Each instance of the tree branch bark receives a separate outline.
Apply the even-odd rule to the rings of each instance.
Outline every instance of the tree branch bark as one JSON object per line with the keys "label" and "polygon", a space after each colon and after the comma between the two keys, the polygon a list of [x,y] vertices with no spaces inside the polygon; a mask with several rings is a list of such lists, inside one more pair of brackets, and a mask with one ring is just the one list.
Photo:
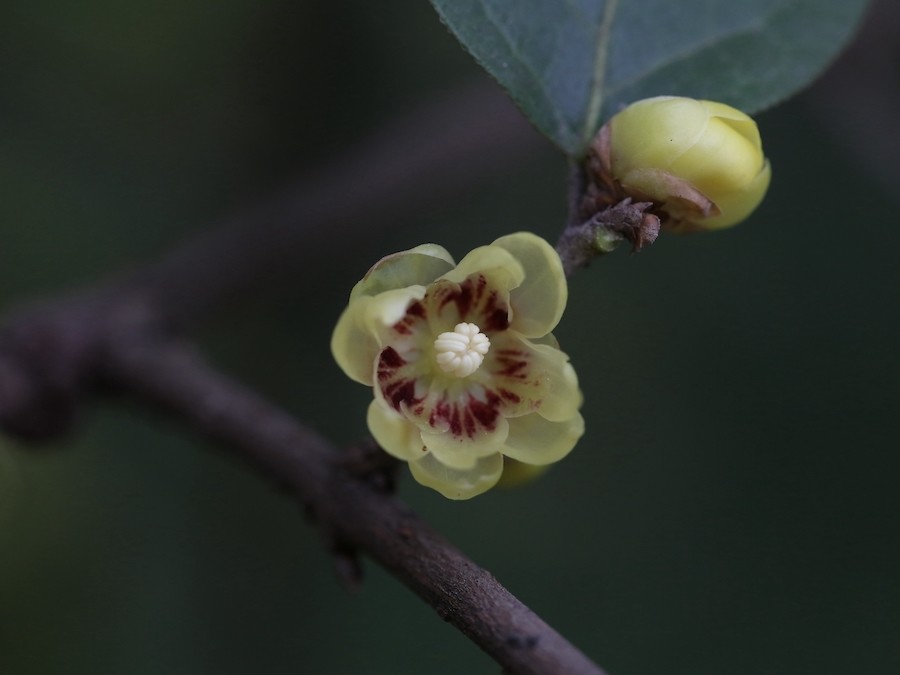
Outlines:
{"label": "tree branch bark", "polygon": [[209,438],[234,451],[296,497],[316,524],[331,538],[336,552],[364,551],[434,609],[441,618],[459,629],[510,673],[534,674],[600,675],[604,672],[507,590],[492,575],[474,563],[429,526],[401,501],[350,475],[341,462],[342,454],[325,440],[239,384],[212,370],[190,349],[174,342],[157,343],[140,338],[115,344],[105,359],[106,380],[126,393],[139,395],[140,400],[168,411]]}
{"label": "tree branch bark", "polygon": [[442,104],[369,144],[368,149],[337,163],[306,187],[236,219],[219,231],[204,235],[129,279],[28,309],[11,317],[0,335],[0,426],[23,439],[42,440],[70,431],[80,409],[98,393],[136,397],[138,401],[166,411],[249,462],[296,497],[330,539],[339,560],[352,560],[358,551],[371,556],[511,673],[538,674],[604,675],[601,670],[494,579],[434,531],[400,501],[353,474],[346,466],[344,453],[259,396],[210,368],[176,334],[238,288],[243,288],[274,267],[295,264],[302,249],[321,255],[323,249],[371,229],[371,218],[384,216],[397,206],[416,207],[415,195],[444,196],[455,187],[484,175],[484,171],[521,157],[538,138],[500,96],[476,89],[451,109]]}

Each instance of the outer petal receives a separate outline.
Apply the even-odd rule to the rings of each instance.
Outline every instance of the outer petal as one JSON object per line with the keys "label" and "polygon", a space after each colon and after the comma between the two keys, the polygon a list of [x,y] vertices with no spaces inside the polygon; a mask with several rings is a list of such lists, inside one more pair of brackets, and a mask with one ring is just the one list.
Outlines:
{"label": "outer petal", "polygon": [[381,402],[374,399],[368,408],[367,421],[369,429],[377,443],[389,454],[403,461],[414,461],[422,458],[425,452],[417,427],[408,421],[400,414],[387,407]]}
{"label": "outer petal", "polygon": [[428,450],[443,464],[454,469],[466,470],[474,467],[480,459],[497,453],[507,440],[509,429],[509,422],[501,416],[497,416],[491,428],[477,427],[472,436],[464,435],[455,435],[449,431],[440,431],[424,428],[421,432],[421,441]]}
{"label": "outer petal", "polygon": [[724,121],[736,131],[745,137],[754,146],[761,149],[762,145],[761,138],[757,125],[750,116],[743,112],[720,102],[705,100],[699,102],[708,110],[711,115]]}
{"label": "outer petal", "polygon": [[386,329],[402,319],[409,304],[415,300],[421,300],[425,294],[425,288],[421,286],[411,286],[382,293],[376,296],[362,296],[350,302],[340,318],[332,335],[331,346],[332,353],[339,366],[352,379],[369,386],[373,385],[373,364],[381,346],[382,334]]}
{"label": "outer petal", "polygon": [[720,208],[722,215],[708,218],[703,221],[703,228],[712,230],[724,228],[737,223],[749,216],[756,208],[765,196],[771,179],[771,166],[767,160],[758,175],[740,191],[729,193],[721,196],[717,204]]}
{"label": "outer petal", "polygon": [[510,292],[510,301],[513,311],[511,328],[528,337],[540,337],[550,332],[558,324],[567,303],[567,283],[560,258],[554,248],[542,238],[527,232],[520,232],[502,237],[491,244],[508,251],[520,262],[525,272],[525,281]]}
{"label": "outer petal", "polygon": [[483,246],[473,250],[462,259],[456,268],[444,274],[441,278],[461,284],[469,275],[490,270],[505,270],[505,275],[493,274],[493,279],[498,283],[502,277],[503,290],[508,290],[518,286],[525,280],[525,272],[519,261],[510,253],[501,247],[493,246]]}
{"label": "outer petal", "polygon": [[503,457],[498,453],[480,459],[473,468],[463,470],[453,469],[442,464],[429,452],[420,460],[408,463],[412,474],[420,484],[433,488],[449,499],[468,499],[487,491],[497,483],[503,471]]}
{"label": "outer petal", "polygon": [[506,456],[527,464],[536,465],[546,465],[560,460],[570,452],[584,432],[584,421],[581,415],[577,413],[571,419],[560,422],[552,422],[535,413],[509,420],[509,435],[502,452]]}
{"label": "outer petal", "polygon": [[530,341],[510,332],[494,336],[491,349],[480,369],[471,377],[482,384],[487,391],[495,393],[503,402],[502,413],[508,417],[517,417],[535,411],[546,419],[557,422],[568,420],[576,414],[582,402],[582,397],[575,372],[568,360],[568,356],[555,347]]}
{"label": "outer petal", "polygon": [[732,191],[751,182],[761,170],[764,161],[760,148],[744,133],[734,128],[728,121],[714,117],[710,120],[700,138],[686,151],[671,163],[669,170],[679,177],[688,180],[698,189],[719,205],[719,195]]}
{"label": "outer petal", "polygon": [[705,131],[710,111],[699,101],[682,97],[660,96],[636,102],[611,119],[611,157],[613,174],[620,179],[635,168],[652,167],[668,169],[672,162],[693,146]]}
{"label": "outer petal", "polygon": [[577,376],[565,353],[547,345],[532,344],[533,356],[533,367],[539,372],[543,373],[545,390],[544,397],[540,406],[537,410],[539,415],[551,421],[560,421],[571,418],[581,406],[583,399],[578,383]]}
{"label": "outer petal", "polygon": [[452,257],[443,247],[433,244],[423,244],[412,249],[387,256],[378,261],[356,285],[351,292],[351,301],[362,296],[373,296],[386,291],[413,285],[426,285],[454,268],[455,263]]}

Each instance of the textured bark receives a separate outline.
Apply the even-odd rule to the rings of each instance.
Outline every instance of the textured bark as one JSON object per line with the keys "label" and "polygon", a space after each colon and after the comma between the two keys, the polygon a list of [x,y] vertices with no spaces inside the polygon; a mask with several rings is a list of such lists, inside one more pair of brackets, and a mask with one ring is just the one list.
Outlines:
{"label": "textured bark", "polygon": [[206,365],[180,335],[181,329],[197,322],[234,290],[246,287],[279,267],[296,265],[306,251],[321,257],[346,244],[348,235],[365,239],[374,219],[421,205],[422,194],[434,199],[536,148],[536,135],[499,93],[478,89],[459,97],[453,104],[439,103],[328,168],[314,180],[182,247],[141,273],[100,288],[32,307],[9,317],[0,335],[0,426],[23,440],[39,441],[75,432],[80,410],[101,394],[164,410],[231,452],[238,454],[298,500],[331,543],[338,569],[348,583],[356,582],[359,553],[372,557],[511,673],[603,675],[601,670],[497,582],[382,487],[390,481],[363,475],[346,461],[349,456],[258,395]]}

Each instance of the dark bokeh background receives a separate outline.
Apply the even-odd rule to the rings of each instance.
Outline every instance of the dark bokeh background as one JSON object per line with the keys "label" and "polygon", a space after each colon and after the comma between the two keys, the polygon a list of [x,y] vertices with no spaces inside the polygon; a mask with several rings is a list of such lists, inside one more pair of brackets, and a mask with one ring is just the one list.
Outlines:
{"label": "dark bokeh background", "polygon": [[[722,234],[664,238],[640,256],[610,255],[572,280],[570,307],[557,334],[582,377],[588,432],[576,451],[533,487],[454,504],[404,479],[402,496],[558,629],[614,674],[900,673],[900,544],[898,540],[900,276],[897,271],[900,113],[897,13],[884,2],[864,41],[808,93],[759,118],[775,178],[769,197],[752,221]],[[0,299],[6,307],[135,268],[186,236],[244,206],[297,171],[308,171],[416,103],[483,76],[440,25],[426,2],[186,0],[165,10],[156,2],[5,0],[0,15]],[[210,673],[492,673],[496,666],[391,578],[370,564],[362,592],[351,596],[334,583],[330,560],[292,502],[224,455],[206,447],[172,422],[111,402],[97,407],[74,438],[45,449],[24,449],[6,441],[0,450],[0,670],[4,675]],[[352,283],[382,254],[426,241],[446,243],[456,255],[514,229],[529,229],[553,239],[564,218],[564,164],[550,147],[434,210],[397,220],[379,236],[378,251],[353,247],[325,262],[302,261],[292,281],[235,302],[204,325],[199,336],[210,357],[341,444],[363,437],[367,390],[346,380],[328,358],[328,337]]]}

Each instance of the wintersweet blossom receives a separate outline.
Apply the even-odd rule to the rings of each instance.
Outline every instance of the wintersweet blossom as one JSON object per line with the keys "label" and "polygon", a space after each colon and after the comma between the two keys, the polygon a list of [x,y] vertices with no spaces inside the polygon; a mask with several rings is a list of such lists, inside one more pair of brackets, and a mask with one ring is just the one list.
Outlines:
{"label": "wintersweet blossom", "polygon": [[677,231],[716,230],[732,226],[746,219],[762,201],[771,180],[771,166],[764,154],[758,126],[748,115],[724,103],[671,96],[660,96],[636,102],[622,110],[609,121],[611,172],[632,198],[657,202],[669,217],[668,226]]}
{"label": "wintersweet blossom", "polygon": [[385,257],[375,264],[351,292],[350,300],[333,333],[331,348],[337,363],[350,378],[374,388],[374,400],[368,408],[368,426],[376,441],[390,454],[408,463],[414,479],[452,499],[467,499],[489,490],[513,464],[543,466],[560,460],[569,453],[585,429],[579,410],[582,399],[575,372],[551,333],[561,318],[567,299],[567,284],[559,256],[545,240],[529,232],[505,236],[466,255],[458,265],[442,246],[427,244]]}

